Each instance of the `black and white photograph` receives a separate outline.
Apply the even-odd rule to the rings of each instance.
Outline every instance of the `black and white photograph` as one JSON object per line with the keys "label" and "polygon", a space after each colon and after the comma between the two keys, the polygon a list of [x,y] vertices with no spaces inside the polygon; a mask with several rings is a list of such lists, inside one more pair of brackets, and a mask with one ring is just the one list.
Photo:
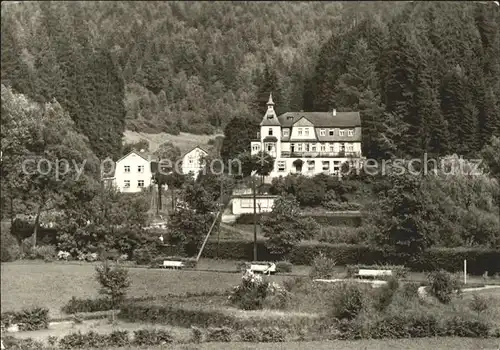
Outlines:
{"label": "black and white photograph", "polygon": [[1,350],[161,350],[337,349],[342,350],[500,350],[500,1],[93,1],[1,1],[0,239],[1,253]]}

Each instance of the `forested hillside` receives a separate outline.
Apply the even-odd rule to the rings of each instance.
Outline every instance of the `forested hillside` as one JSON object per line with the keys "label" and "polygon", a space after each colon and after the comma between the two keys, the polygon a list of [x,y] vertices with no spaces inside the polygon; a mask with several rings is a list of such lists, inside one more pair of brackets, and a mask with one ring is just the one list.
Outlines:
{"label": "forested hillside", "polygon": [[349,3],[294,2],[28,2],[2,4],[2,83],[39,101],[57,100],[67,110],[79,129],[89,138],[97,156],[120,153],[122,131],[211,133],[222,128],[235,116],[257,121],[263,113],[262,106],[272,89],[278,112],[290,110],[361,110],[364,128],[364,149],[368,156],[416,155],[424,151],[439,155],[453,153],[468,155],[480,149],[490,136],[500,131],[500,9],[492,4],[453,2],[378,2]]}

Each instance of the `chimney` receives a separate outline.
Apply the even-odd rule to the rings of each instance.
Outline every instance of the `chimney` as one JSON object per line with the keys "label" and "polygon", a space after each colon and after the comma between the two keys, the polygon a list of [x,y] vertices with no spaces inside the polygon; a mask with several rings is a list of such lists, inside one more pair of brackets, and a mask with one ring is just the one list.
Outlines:
{"label": "chimney", "polygon": [[336,109],[333,109],[333,115],[335,118],[336,114]]}

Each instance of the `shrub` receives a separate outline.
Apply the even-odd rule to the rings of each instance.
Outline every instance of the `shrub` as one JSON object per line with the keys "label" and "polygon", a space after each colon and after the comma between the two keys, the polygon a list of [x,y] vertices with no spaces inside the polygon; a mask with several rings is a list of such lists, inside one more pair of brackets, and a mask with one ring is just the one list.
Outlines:
{"label": "shrub", "polygon": [[147,247],[141,248],[136,249],[133,251],[132,258],[138,265],[149,265],[153,263],[156,259],[158,255],[158,252],[155,246],[148,246]]}
{"label": "shrub", "polygon": [[261,333],[259,329],[250,327],[252,328],[247,328],[243,329],[239,332],[240,340],[244,342],[250,342],[254,343],[261,342]]}
{"label": "shrub", "polygon": [[115,266],[114,268],[111,268],[108,262],[104,261],[101,265],[96,267],[96,277],[101,287],[98,293],[105,295],[109,297],[114,308],[116,308],[123,300],[126,294],[126,289],[130,286],[130,282],[127,270],[119,266]]}
{"label": "shrub", "polygon": [[405,299],[410,300],[414,299],[418,297],[418,289],[420,286],[420,284],[415,282],[407,282],[402,285],[401,292],[402,295]]}
{"label": "shrub", "polygon": [[56,259],[57,256],[56,251],[56,247],[52,245],[42,245],[40,246],[36,246],[31,249],[31,258],[34,259],[41,259],[45,261],[50,262]]}
{"label": "shrub", "polygon": [[31,331],[44,329],[48,328],[49,319],[48,315],[49,311],[47,308],[34,308],[32,309],[25,309],[19,312],[8,312],[2,313],[1,318],[1,322],[3,327],[8,327],[14,324],[18,324],[20,331]]}
{"label": "shrub", "polygon": [[465,319],[461,316],[455,316],[450,319],[446,320],[444,326],[444,335],[447,336],[469,337],[474,338],[485,338],[489,335],[490,327],[487,323],[477,320],[471,320]]}
{"label": "shrub", "polygon": [[81,333],[81,332],[69,334],[61,338],[59,342],[59,347],[63,349],[86,348],[97,348],[105,346],[107,342],[108,336],[99,334],[93,331],[91,331],[87,333]]}
{"label": "shrub", "polygon": [[276,271],[279,273],[290,273],[292,272],[293,264],[288,261],[281,261],[276,263]]}
{"label": "shrub", "polygon": [[130,344],[129,335],[128,331],[113,330],[108,336],[108,339],[107,344],[110,346],[117,346],[115,347],[122,346],[126,346]]}
{"label": "shrub", "polygon": [[363,241],[362,237],[360,233],[360,228],[347,226],[327,226],[321,228],[321,233],[318,238],[319,241],[329,243],[336,244],[340,243],[353,244],[358,244]]}
{"label": "shrub", "polygon": [[20,256],[21,253],[19,245],[16,239],[12,235],[7,232],[2,232],[0,240],[1,252],[1,262],[9,262],[17,260]]}
{"label": "shrub", "polygon": [[320,278],[328,279],[334,276],[334,269],[336,264],[335,260],[331,259],[321,252],[315,257],[311,267],[310,277],[315,279]]}
{"label": "shrub", "polygon": [[389,305],[390,305],[395,294],[398,289],[399,285],[397,278],[390,278],[385,285],[382,286],[377,290],[376,297],[374,304],[376,310],[381,311],[385,311]]}
{"label": "shrub", "polygon": [[477,294],[474,294],[471,301],[469,305],[472,311],[477,312],[477,313],[479,317],[479,314],[487,310],[489,306],[488,303],[487,299]]}
{"label": "shrub", "polygon": [[451,302],[452,296],[456,293],[460,293],[460,285],[459,281],[446,271],[441,270],[430,273],[428,276],[429,288],[428,286],[429,293],[438,299],[442,303],[446,304]]}
{"label": "shrub", "polygon": [[277,327],[267,327],[269,328],[264,328],[262,331],[261,338],[261,342],[285,342],[286,338],[286,332],[283,330]]}
{"label": "shrub", "polygon": [[345,319],[350,320],[355,318],[365,307],[365,299],[364,292],[359,285],[352,283],[341,283],[336,286],[332,299],[332,304],[331,315],[338,319]]}
{"label": "shrub", "polygon": [[261,276],[256,275],[249,271],[246,271],[242,278],[241,284],[233,288],[229,300],[232,304],[243,310],[253,310],[262,309],[264,301],[268,294],[268,282],[263,280]]}
{"label": "shrub", "polygon": [[194,343],[201,343],[203,339],[203,331],[199,328],[195,326],[191,326],[192,334],[192,338]]}
{"label": "shrub", "polygon": [[20,339],[16,338],[12,336],[5,336],[5,338],[2,334],[2,340],[5,347],[5,349],[12,350],[36,350],[43,349],[43,344],[30,338]]}
{"label": "shrub", "polygon": [[173,338],[171,334],[167,331],[159,329],[145,329],[141,330],[134,331],[134,345],[156,345],[169,343],[173,343]]}
{"label": "shrub", "polygon": [[233,330],[229,328],[225,327],[222,327],[218,328],[208,328],[207,331],[207,341],[210,342],[231,342],[232,338]]}
{"label": "shrub", "polygon": [[105,311],[112,310],[114,306],[110,299],[106,298],[92,299],[78,299],[73,296],[68,302],[67,304],[62,307],[62,311],[67,314],[73,314],[83,312],[90,312]]}

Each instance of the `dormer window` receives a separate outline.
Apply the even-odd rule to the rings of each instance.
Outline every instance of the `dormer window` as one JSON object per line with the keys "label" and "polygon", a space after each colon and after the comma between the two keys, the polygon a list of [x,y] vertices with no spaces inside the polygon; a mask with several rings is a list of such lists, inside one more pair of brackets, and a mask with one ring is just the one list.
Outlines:
{"label": "dormer window", "polygon": [[326,136],[326,129],[320,129],[320,136]]}
{"label": "dormer window", "polygon": [[271,136],[273,135],[273,129],[271,128],[269,128],[268,135]]}
{"label": "dormer window", "polygon": [[288,129],[284,129],[283,132],[283,137],[288,137],[289,135],[289,130]]}
{"label": "dormer window", "polygon": [[301,136],[302,136],[302,128],[298,128],[298,135]]}
{"label": "dormer window", "polygon": [[355,130],[351,129],[349,130],[348,131],[348,136],[353,136],[354,135],[354,131]]}
{"label": "dormer window", "polygon": [[334,136],[334,129],[329,129],[329,136]]}
{"label": "dormer window", "polygon": [[339,132],[339,136],[345,136],[345,130],[340,129]]}
{"label": "dormer window", "polygon": [[305,128],[304,130],[305,136],[309,136],[309,128]]}

